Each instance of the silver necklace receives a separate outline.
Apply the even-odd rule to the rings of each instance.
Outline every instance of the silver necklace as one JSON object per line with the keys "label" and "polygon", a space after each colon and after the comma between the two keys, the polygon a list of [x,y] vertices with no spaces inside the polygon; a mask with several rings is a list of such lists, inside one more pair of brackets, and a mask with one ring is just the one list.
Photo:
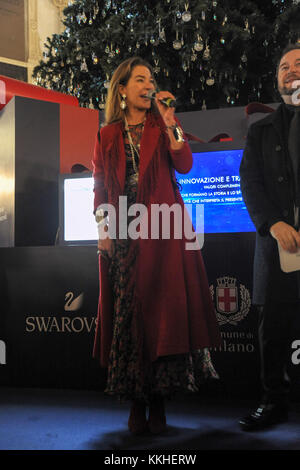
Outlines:
{"label": "silver necklace", "polygon": [[[139,160],[140,154],[139,156],[139,151],[134,144],[132,138],[129,128],[126,116],[125,117],[125,129],[127,133],[132,157],[133,168],[136,175],[138,176],[139,172],[137,167],[136,164],[134,153],[136,153]],[[143,128],[144,126],[144,121],[143,123]]]}

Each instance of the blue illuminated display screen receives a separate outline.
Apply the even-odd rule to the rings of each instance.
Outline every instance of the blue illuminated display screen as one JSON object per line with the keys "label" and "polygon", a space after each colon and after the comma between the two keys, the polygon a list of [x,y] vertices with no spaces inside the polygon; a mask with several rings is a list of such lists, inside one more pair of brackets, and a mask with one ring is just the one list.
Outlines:
{"label": "blue illuminated display screen", "polygon": [[184,174],[176,173],[176,177],[181,186],[181,194],[191,216],[195,228],[198,233],[199,220],[196,220],[196,206],[203,205],[204,212],[204,233],[218,233],[251,232],[256,230],[249,216],[243,200],[240,188],[239,168],[243,152],[243,150],[217,150],[219,151],[198,152],[193,153],[193,166],[191,170],[188,174]]}

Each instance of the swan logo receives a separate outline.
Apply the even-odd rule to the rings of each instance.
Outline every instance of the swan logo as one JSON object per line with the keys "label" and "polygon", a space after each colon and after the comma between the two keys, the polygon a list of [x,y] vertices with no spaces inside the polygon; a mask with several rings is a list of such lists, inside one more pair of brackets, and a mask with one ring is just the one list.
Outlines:
{"label": "swan logo", "polygon": [[6,345],[4,341],[0,340],[0,363],[1,365],[5,365],[6,363]]}
{"label": "swan logo", "polygon": [[[28,316],[26,319],[26,324],[25,328],[27,333],[31,333],[35,332],[42,333],[53,333],[51,332],[60,333],[90,333],[95,330],[96,322],[96,316],[84,316],[86,315],[77,314],[69,316],[65,315],[39,316]],[[84,292],[75,297],[73,292],[69,291],[64,296],[65,303],[64,304],[64,311],[71,314],[79,311],[82,307],[84,298]]]}
{"label": "swan logo", "polygon": [[74,296],[73,292],[68,292],[67,294],[66,292],[65,298],[66,304],[65,302],[64,310],[67,311],[74,312],[80,309],[82,305],[84,297],[84,293],[82,293],[77,297],[74,300]]}

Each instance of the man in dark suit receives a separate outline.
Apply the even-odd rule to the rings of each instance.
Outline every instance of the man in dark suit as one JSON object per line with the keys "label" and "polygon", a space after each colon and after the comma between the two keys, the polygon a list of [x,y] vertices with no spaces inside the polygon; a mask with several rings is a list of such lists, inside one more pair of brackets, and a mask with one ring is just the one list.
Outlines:
{"label": "man in dark suit", "polygon": [[245,204],[257,230],[254,263],[253,303],[259,307],[259,339],[261,358],[261,373],[263,392],[262,404],[253,412],[239,421],[243,430],[256,430],[288,420],[288,407],[289,379],[286,372],[286,368],[291,339],[291,329],[295,315],[300,315],[300,270],[288,273],[281,271],[278,248],[294,254],[300,246],[299,221],[300,193],[300,90],[296,91],[300,86],[300,43],[287,46],[282,53],[277,66],[277,75],[278,89],[283,100],[275,112],[255,123],[250,127],[240,168],[241,188]]}

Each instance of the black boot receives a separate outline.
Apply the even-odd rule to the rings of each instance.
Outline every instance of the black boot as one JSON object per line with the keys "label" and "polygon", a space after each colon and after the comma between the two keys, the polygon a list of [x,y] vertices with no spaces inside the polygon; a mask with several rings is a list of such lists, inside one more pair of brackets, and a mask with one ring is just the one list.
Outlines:
{"label": "black boot", "polygon": [[144,402],[138,401],[133,401],[130,412],[130,414],[128,422],[128,427],[131,433],[135,435],[141,434],[145,432],[147,430],[146,409],[146,405]]}
{"label": "black boot", "polygon": [[159,434],[163,433],[166,429],[166,421],[164,401],[163,397],[158,395],[153,395],[150,400],[149,409],[149,419],[148,423],[150,432],[153,434]]}
{"label": "black boot", "polygon": [[288,409],[287,405],[279,404],[261,404],[254,412],[244,418],[240,419],[239,423],[243,431],[252,431],[261,430],[271,426],[277,424],[288,421]]}

